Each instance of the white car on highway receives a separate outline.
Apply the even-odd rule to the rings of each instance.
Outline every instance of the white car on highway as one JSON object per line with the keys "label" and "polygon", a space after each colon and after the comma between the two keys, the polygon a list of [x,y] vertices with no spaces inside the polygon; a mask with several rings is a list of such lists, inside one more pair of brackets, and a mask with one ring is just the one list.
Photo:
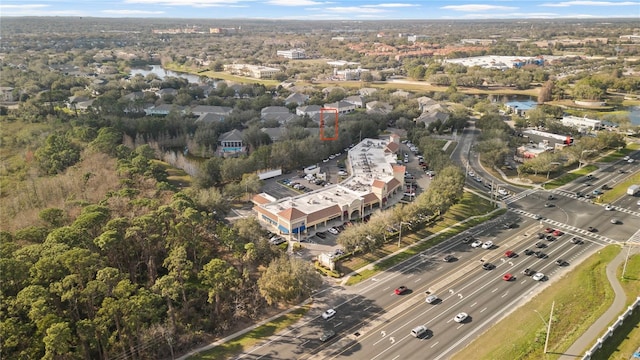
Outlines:
{"label": "white car on highway", "polygon": [[478,240],[474,241],[471,245],[471,247],[475,248],[479,247],[484,244],[483,243],[481,240]]}
{"label": "white car on highway", "polygon": [[488,241],[484,243],[483,242],[482,247],[484,249],[491,249],[493,246],[494,245],[492,241]]}
{"label": "white car on highway", "polygon": [[428,295],[426,299],[426,303],[427,303],[431,304],[436,302],[438,299],[439,298],[435,295]]}
{"label": "white car on highway", "polygon": [[455,316],[453,320],[458,323],[460,323],[464,321],[468,316],[468,314],[464,312],[461,312]]}
{"label": "white car on highway", "polygon": [[329,319],[336,315],[336,311],[333,309],[327,309],[322,315],[323,318],[325,319]]}
{"label": "white car on highway", "polygon": [[532,280],[538,281],[542,281],[544,279],[545,275],[543,273],[539,272],[535,274],[534,274],[532,278],[534,279]]}
{"label": "white car on highway", "polygon": [[614,210],[614,206],[610,204],[608,204],[605,206],[605,210],[610,211]]}

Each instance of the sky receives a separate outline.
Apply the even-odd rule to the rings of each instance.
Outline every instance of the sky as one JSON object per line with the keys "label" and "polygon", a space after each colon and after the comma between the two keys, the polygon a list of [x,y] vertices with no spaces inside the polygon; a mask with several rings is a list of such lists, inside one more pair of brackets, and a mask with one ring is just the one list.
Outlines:
{"label": "sky", "polygon": [[439,1],[435,0],[326,0],[127,0],[0,0],[0,16],[68,16],[126,18],[177,18],[212,19],[281,19],[304,20],[382,20],[421,19],[430,20],[501,19],[616,18],[638,18],[640,23],[640,1],[588,1],[582,0],[564,1],[530,0],[486,0],[482,1],[468,0]]}

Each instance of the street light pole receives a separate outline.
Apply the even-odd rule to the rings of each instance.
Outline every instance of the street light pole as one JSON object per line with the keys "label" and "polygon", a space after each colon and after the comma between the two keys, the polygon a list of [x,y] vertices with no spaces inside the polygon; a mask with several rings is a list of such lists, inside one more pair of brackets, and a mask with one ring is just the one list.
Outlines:
{"label": "street light pole", "polygon": [[544,353],[547,354],[548,344],[549,337],[551,328],[551,324],[553,313],[555,301],[553,301],[552,304],[549,320],[547,323],[542,316],[537,310],[533,310],[540,318],[542,321],[547,327],[544,349]]}
{"label": "street light pole", "polygon": [[627,256],[626,254],[625,261],[623,267],[621,278],[623,281],[625,277],[625,273],[629,256],[630,254],[631,247],[630,245],[626,245],[628,246]]}
{"label": "street light pole", "polygon": [[402,226],[404,224],[409,224],[405,222],[403,222],[401,220],[400,225],[398,241],[398,247],[402,246],[401,245]]}

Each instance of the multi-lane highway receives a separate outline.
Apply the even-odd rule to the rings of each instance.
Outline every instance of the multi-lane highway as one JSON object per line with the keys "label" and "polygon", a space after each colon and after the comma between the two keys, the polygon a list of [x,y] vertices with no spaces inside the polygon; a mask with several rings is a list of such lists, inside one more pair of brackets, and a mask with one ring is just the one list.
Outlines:
{"label": "multi-lane highway", "polygon": [[[502,183],[500,179],[491,180],[511,192],[504,200],[509,208],[507,214],[454,237],[393,268],[352,287],[332,286],[314,297],[314,303],[323,305],[311,310],[304,320],[239,355],[238,359],[340,359],[344,358],[373,359],[443,359],[448,358],[511,311],[516,311],[539,291],[567,272],[579,261],[606,245],[628,241],[638,229],[640,213],[634,203],[623,199],[613,204],[614,210],[609,210],[576,193],[618,184],[637,169],[638,161],[632,164],[621,161],[594,172],[592,179],[581,179],[552,191],[533,189],[524,190]],[[469,167],[486,179],[492,178],[479,167],[471,149],[475,129],[466,129],[453,156],[463,158],[470,153]],[[491,241],[495,244],[490,249],[474,248],[462,240],[469,235],[483,242]],[[552,241],[537,238],[547,228],[558,229],[565,233]],[[417,338],[411,335],[411,330],[421,324],[428,328],[427,336]],[[543,281],[537,281],[522,272],[527,268],[545,274]],[[326,321],[319,315],[328,308],[334,308],[337,314]],[[470,316],[460,324],[452,320],[459,312],[465,312]],[[424,301],[429,294],[438,296],[441,300],[430,305]],[[396,295],[393,290],[402,285],[410,289],[404,295]],[[468,178],[468,185],[486,191],[480,182]],[[336,334],[325,342],[320,341],[321,335],[330,330]],[[546,256],[525,255],[525,249],[542,251]],[[450,263],[442,261],[445,255],[453,255],[456,259]],[[486,262],[496,265],[491,271],[481,268]],[[508,249],[518,255],[508,259],[504,254]],[[502,280],[506,272],[515,276],[511,281]],[[610,223],[614,217],[620,220],[620,224]],[[506,228],[504,224],[516,224],[516,228]],[[570,240],[575,237],[582,238],[577,244]],[[564,265],[557,265],[557,259],[563,259]],[[540,242],[544,244],[543,249],[535,246]]]}
{"label": "multi-lane highway", "polygon": [[[291,330],[269,340],[239,357],[250,359],[322,359],[329,358],[405,359],[414,358],[445,358],[461,348],[476,335],[485,330],[501,317],[528,300],[534,293],[550,283],[564,271],[569,271],[574,261],[598,249],[604,242],[583,235],[584,244],[573,244],[570,240],[576,233],[568,232],[554,241],[541,240],[548,246],[541,250],[548,255],[544,258],[524,255],[524,249],[534,249],[538,232],[547,225],[527,216],[510,212],[502,218],[482,225],[473,230],[473,235],[484,242],[492,240],[495,245],[490,249],[474,248],[461,240],[466,234],[460,235],[392,269],[349,289],[335,288],[319,300],[336,309],[337,315],[329,320],[322,319],[319,315],[325,308],[313,310],[315,317],[306,322],[296,324]],[[527,267],[546,274],[547,280],[540,283],[521,273]],[[417,339],[409,334],[416,325],[426,325],[429,330],[427,338]],[[337,335],[323,344],[319,339],[325,330],[334,330]],[[427,290],[442,300],[435,304],[426,304],[425,299]],[[454,322],[453,317],[460,312],[467,312],[470,318],[459,324]],[[404,295],[394,295],[394,289],[402,285],[407,286],[411,291]],[[446,263],[441,260],[446,254],[454,254],[456,261]],[[481,265],[488,262],[496,264],[493,270],[483,270]],[[507,249],[519,254],[513,258],[505,258],[504,253]],[[507,282],[501,278],[506,273],[514,274],[515,279]],[[505,229],[502,224],[519,223],[515,229]],[[554,262],[560,257],[568,264],[560,267]]]}

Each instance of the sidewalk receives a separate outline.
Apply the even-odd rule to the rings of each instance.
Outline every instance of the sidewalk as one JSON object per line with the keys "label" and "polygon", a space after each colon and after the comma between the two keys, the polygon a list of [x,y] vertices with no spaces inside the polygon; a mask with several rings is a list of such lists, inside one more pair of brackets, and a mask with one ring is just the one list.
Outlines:
{"label": "sidewalk", "polygon": [[626,295],[620,284],[619,280],[616,275],[618,267],[622,264],[626,257],[627,253],[624,249],[607,265],[606,270],[607,277],[615,293],[615,298],[609,309],[598,318],[585,332],[582,336],[575,341],[573,345],[563,353],[559,360],[573,360],[576,358],[582,358],[587,350],[593,345],[598,338],[617,317],[624,311],[626,302]]}

